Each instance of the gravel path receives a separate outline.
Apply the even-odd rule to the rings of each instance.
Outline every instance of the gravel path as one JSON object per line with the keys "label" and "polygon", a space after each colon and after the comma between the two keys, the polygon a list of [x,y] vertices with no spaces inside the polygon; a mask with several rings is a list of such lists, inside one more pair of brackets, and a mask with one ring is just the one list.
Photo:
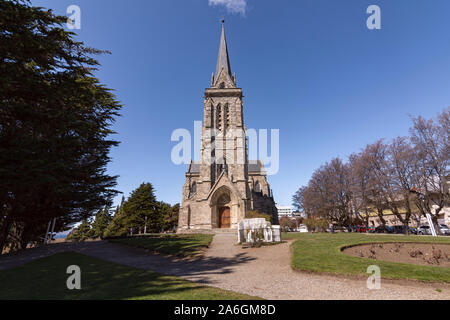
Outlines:
{"label": "gravel path", "polygon": [[[161,256],[149,254],[142,250],[105,242],[97,242],[78,244],[68,244],[54,245],[52,249],[42,250],[17,259],[21,255],[0,258],[0,269],[12,267],[34,259],[55,253],[70,250],[105,260],[139,268],[152,270],[158,272],[182,277],[189,280],[217,287],[268,299],[296,299],[300,300],[319,299],[385,299],[389,300],[402,299],[450,299],[450,285],[417,283],[412,281],[382,281],[381,290],[370,290],[366,288],[366,279],[355,279],[297,272],[291,269],[289,243],[255,249],[242,249],[234,244],[235,238],[234,234],[219,234],[214,237],[212,244],[201,259],[191,261],[183,260],[174,260]],[[441,292],[435,290],[440,288]]]}

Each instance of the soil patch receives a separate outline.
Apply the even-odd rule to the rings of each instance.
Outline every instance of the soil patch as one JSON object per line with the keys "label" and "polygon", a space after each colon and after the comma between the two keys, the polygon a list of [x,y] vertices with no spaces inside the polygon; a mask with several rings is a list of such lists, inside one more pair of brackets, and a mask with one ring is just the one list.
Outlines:
{"label": "soil patch", "polygon": [[383,260],[393,262],[433,266],[450,267],[450,245],[444,244],[418,243],[377,243],[373,244],[358,245],[349,247],[342,249],[343,253],[351,256],[379,260]]}

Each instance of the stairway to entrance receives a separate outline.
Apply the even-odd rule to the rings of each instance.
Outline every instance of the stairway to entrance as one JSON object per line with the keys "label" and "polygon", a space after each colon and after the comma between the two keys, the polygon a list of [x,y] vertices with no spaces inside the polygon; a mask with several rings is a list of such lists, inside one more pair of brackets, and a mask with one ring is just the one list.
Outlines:
{"label": "stairway to entrance", "polygon": [[212,230],[214,232],[212,233],[219,234],[237,234],[237,230],[235,229],[216,228]]}
{"label": "stairway to entrance", "polygon": [[235,229],[215,228],[213,229],[196,229],[180,230],[176,233],[179,234],[237,234],[237,230]]}

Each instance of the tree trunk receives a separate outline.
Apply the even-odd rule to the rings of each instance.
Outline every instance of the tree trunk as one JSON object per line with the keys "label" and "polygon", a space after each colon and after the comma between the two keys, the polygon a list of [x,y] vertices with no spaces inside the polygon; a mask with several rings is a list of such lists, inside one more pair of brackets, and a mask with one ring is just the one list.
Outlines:
{"label": "tree trunk", "polygon": [[378,208],[377,211],[378,217],[383,227],[383,233],[386,233],[386,222],[384,218],[383,211],[383,210]]}
{"label": "tree trunk", "polygon": [[406,235],[410,235],[409,224],[409,218],[406,218],[404,222],[405,229],[405,233]]}
{"label": "tree trunk", "polygon": [[1,255],[6,244],[10,229],[12,222],[9,220],[11,219],[6,218],[0,230],[0,255]]}

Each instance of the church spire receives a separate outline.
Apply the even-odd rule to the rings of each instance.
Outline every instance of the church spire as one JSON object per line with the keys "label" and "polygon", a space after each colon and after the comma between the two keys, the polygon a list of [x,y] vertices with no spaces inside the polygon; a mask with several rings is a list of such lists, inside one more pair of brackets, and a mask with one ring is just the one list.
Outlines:
{"label": "church spire", "polygon": [[216,72],[215,76],[216,80],[219,76],[222,69],[222,68],[226,70],[224,71],[229,75],[231,79],[233,79],[231,71],[230,63],[227,46],[224,24],[225,20],[222,20],[222,32],[220,41],[220,45],[217,64]]}

